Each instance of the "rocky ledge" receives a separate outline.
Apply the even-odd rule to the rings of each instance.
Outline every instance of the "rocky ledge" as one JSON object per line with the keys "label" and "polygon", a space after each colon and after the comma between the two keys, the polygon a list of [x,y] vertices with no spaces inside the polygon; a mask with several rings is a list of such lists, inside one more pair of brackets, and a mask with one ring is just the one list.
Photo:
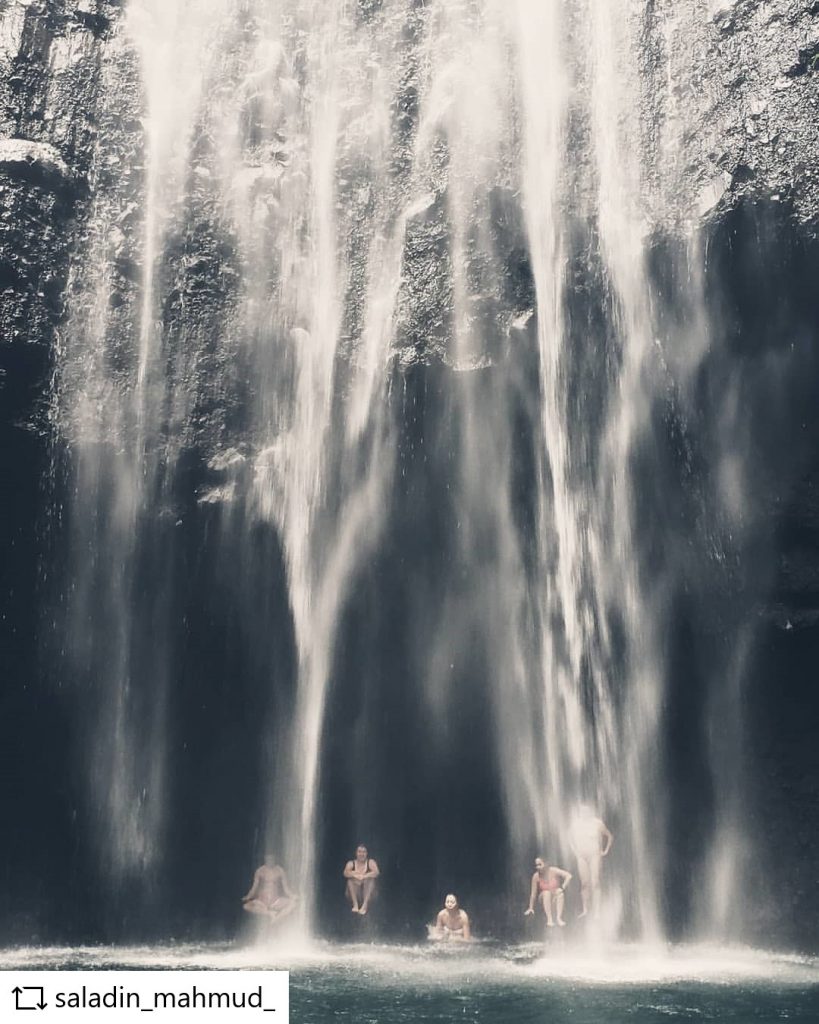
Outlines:
{"label": "rocky ledge", "polygon": [[0,401],[4,410],[4,425],[32,426],[45,403],[56,330],[64,314],[71,255],[79,239],[91,195],[89,181],[98,132],[97,111],[106,53],[120,9],[117,0],[3,0],[0,4]]}

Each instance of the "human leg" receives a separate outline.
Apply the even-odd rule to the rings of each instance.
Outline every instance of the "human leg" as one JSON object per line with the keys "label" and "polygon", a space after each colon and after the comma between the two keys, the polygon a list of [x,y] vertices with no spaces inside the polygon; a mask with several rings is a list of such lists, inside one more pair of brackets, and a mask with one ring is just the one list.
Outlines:
{"label": "human leg", "polygon": [[364,916],[368,911],[370,900],[374,897],[376,886],[375,879],[370,878],[364,880],[361,886],[362,894],[363,898],[361,904],[359,913]]}
{"label": "human leg", "polygon": [[281,897],[275,901],[271,910],[271,914],[277,921],[285,918],[292,914],[296,907],[297,899],[290,897]]}
{"label": "human leg", "polygon": [[582,909],[578,917],[582,918],[587,914],[590,908],[590,895],[591,897],[590,884],[591,874],[588,860],[584,857],[577,856],[577,860],[578,872],[580,880]]}
{"label": "human leg", "polygon": [[541,894],[541,899],[544,911],[546,915],[548,927],[554,927],[554,922],[552,914],[552,891],[543,891]]}
{"label": "human leg", "polygon": [[267,903],[259,899],[247,900],[243,905],[243,909],[249,913],[262,916],[270,916],[271,912],[270,908]]}
{"label": "human leg", "polygon": [[601,856],[597,855],[591,859],[589,864],[590,880],[589,885],[591,893],[592,913],[596,918],[599,914],[600,910],[601,896],[600,879],[601,875]]}
{"label": "human leg", "polygon": [[352,879],[347,879],[346,894],[351,903],[353,913],[359,913],[362,884]]}
{"label": "human leg", "polygon": [[565,926],[565,921],[563,918],[563,913],[565,898],[565,894],[562,889],[554,892],[554,899],[557,925],[561,927]]}

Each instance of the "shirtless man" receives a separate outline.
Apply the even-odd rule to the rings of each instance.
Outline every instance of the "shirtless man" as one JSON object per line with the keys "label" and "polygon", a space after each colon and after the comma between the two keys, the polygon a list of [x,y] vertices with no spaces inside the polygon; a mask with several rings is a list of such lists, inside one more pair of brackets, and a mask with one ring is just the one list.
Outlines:
{"label": "shirtless man", "polygon": [[535,859],[535,871],[532,876],[530,890],[529,904],[524,915],[534,915],[535,899],[540,902],[546,915],[548,927],[553,927],[555,922],[552,912],[553,903],[555,911],[556,922],[559,927],[565,926],[563,915],[565,895],[565,890],[572,878],[571,874],[563,869],[551,865],[547,865],[543,859],[539,857]]}
{"label": "shirtless man", "polygon": [[282,920],[294,911],[298,898],[290,891],[284,870],[276,864],[276,858],[272,853],[266,853],[263,865],[256,870],[251,888],[242,899],[243,909],[250,913],[268,917],[274,920]]}
{"label": "shirtless man", "polygon": [[578,916],[582,918],[590,911],[594,917],[598,916],[600,908],[600,882],[602,858],[608,855],[613,841],[613,835],[602,821],[596,817],[588,806],[583,805],[579,809],[571,824],[569,837],[572,850],[576,857],[581,886],[582,910]]}
{"label": "shirtless man", "polygon": [[356,850],[355,856],[353,860],[348,861],[344,869],[343,876],[347,881],[346,886],[346,894],[352,905],[352,912],[361,915],[366,915],[369,907],[369,903],[375,893],[375,881],[381,875],[376,860],[369,858],[367,847],[360,844]]}
{"label": "shirtless man", "polygon": [[450,894],[445,897],[444,909],[438,913],[435,925],[429,928],[429,935],[430,939],[443,940],[469,941],[471,937],[470,921],[467,913],[458,906],[456,895]]}

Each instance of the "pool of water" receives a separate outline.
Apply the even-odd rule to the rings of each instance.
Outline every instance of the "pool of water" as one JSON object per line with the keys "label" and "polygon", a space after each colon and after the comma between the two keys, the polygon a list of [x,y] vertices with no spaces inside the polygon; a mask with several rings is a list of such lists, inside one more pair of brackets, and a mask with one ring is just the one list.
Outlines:
{"label": "pool of water", "polygon": [[17,948],[0,951],[0,969],[152,970],[289,968],[292,1024],[322,1024],[330,1021],[363,1023],[480,1021],[484,1024],[652,1024],[671,1021],[772,1022],[790,1021],[819,1024],[819,959],[784,955],[739,948],[618,946],[610,948],[479,943],[466,947],[447,948],[430,945],[289,944],[285,947],[273,945],[173,945],[154,947]]}

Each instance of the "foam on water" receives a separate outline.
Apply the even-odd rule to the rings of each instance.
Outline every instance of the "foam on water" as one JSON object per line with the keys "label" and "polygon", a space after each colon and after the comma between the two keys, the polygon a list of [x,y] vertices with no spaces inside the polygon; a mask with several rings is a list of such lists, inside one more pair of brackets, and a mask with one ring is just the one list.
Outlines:
{"label": "foam on water", "polygon": [[557,951],[537,943],[502,946],[487,941],[452,948],[426,944],[378,945],[353,945],[310,942],[291,944],[281,945],[180,944],[152,946],[19,947],[0,951],[0,969],[143,969],[166,970],[193,969],[234,970],[287,969],[297,973],[344,974],[353,971],[371,985],[437,984],[480,977],[501,985],[536,980],[603,986],[688,983],[799,986],[819,986],[819,962],[818,958],[748,948],[699,945],[668,947],[620,944],[594,950],[568,945]]}

